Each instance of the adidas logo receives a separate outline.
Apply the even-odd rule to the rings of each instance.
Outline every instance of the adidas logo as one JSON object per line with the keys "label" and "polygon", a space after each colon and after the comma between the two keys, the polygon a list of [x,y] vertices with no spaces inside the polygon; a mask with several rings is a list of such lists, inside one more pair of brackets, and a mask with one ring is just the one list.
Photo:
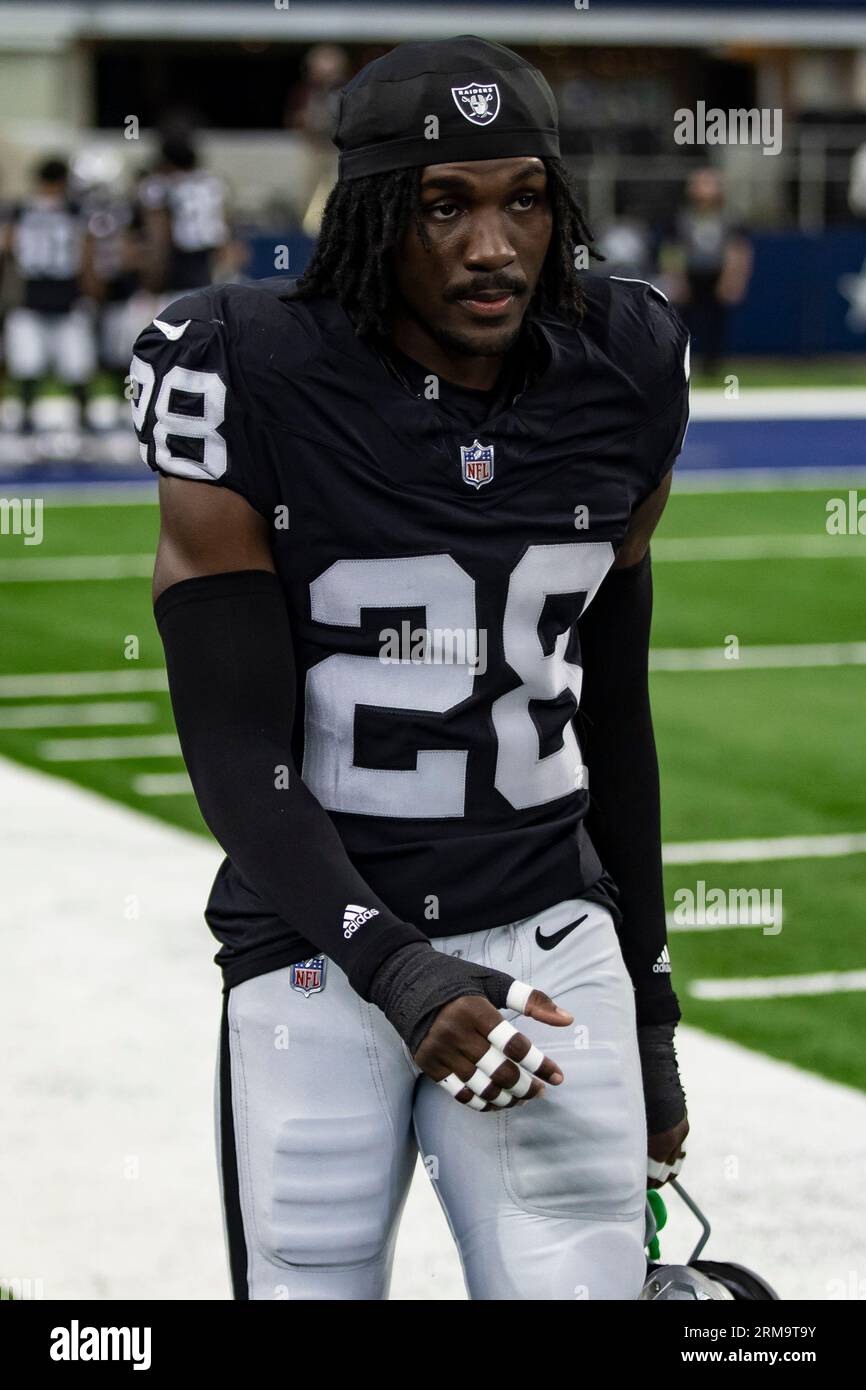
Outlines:
{"label": "adidas logo", "polygon": [[671,973],[671,965],[668,947],[666,944],[653,967],[653,973]]}
{"label": "adidas logo", "polygon": [[345,909],[343,917],[343,937],[348,940],[367,921],[379,914],[377,909],[366,908],[356,904],[348,904]]}

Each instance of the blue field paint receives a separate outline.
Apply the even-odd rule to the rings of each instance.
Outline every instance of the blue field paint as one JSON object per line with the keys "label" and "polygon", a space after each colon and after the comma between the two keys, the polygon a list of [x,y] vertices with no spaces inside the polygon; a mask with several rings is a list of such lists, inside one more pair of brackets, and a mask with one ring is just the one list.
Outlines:
{"label": "blue field paint", "polygon": [[866,422],[861,419],[799,419],[795,420],[745,420],[733,421],[693,420],[689,426],[686,442],[678,466],[681,471],[720,469],[788,469],[792,468],[827,469],[866,467]]}

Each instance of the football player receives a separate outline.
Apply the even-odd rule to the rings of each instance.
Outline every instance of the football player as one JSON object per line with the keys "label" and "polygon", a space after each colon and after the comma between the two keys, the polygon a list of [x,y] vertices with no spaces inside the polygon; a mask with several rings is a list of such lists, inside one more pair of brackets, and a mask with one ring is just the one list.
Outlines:
{"label": "football player", "polygon": [[237,1299],[379,1299],[387,1296],[395,1232],[419,1148],[457,1243],[472,1299],[637,1299],[644,1281],[647,1151],[654,1183],[677,1171],[688,1126],[672,1040],[679,1012],[667,965],[656,762],[648,697],[647,663],[652,595],[648,547],[687,425],[687,334],[663,297],[649,285],[576,275],[575,259],[590,237],[559,158],[556,109],[545,78],[509,49],[470,37],[401,46],[370,64],[343,90],[337,134],[341,171],[305,278],[186,295],[141,334],[131,370],[138,383],[134,414],[144,458],[160,475],[161,530],[153,591],[177,726],[198,804],[226,854],[206,909],[226,987],[216,1099],[222,1186],[233,1288]]}
{"label": "football player", "polygon": [[22,397],[24,429],[32,427],[32,407],[39,381],[51,372],[70,388],[78,400],[82,421],[87,399],[87,386],[97,365],[92,317],[81,296],[93,290],[92,243],[79,206],[69,194],[69,169],[62,159],[50,158],[38,166],[33,197],[11,209],[0,235],[0,252],[9,256],[22,287],[22,303],[8,313],[5,325],[5,348],[9,378],[17,383]]}
{"label": "football player", "polygon": [[196,151],[186,138],[170,138],[163,143],[158,171],[142,180],[139,197],[146,236],[150,244],[152,286],[163,304],[168,303],[179,293],[211,284],[216,259],[229,240],[225,185],[219,177],[199,167]]}

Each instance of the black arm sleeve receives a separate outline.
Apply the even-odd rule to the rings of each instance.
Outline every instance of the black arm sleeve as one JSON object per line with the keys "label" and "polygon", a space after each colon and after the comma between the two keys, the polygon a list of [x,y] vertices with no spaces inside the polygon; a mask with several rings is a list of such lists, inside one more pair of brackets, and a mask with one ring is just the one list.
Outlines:
{"label": "black arm sleeve", "polygon": [[586,827],[602,862],[619,889],[622,918],[619,933],[624,959],[635,988],[638,1025],[679,1021],[680,1011],[671,983],[666,950],[666,931],[662,870],[658,765],[651,716],[648,681],[648,660],[652,607],[651,561],[648,553],[638,565],[610,572],[579,624],[584,678],[581,699],[583,757],[589,771],[590,810]]}
{"label": "black arm sleeve", "polygon": [[[172,704],[183,754],[201,811],[213,834],[246,881],[273,910],[345,971],[354,989],[365,998],[378,966],[400,947],[429,939],[412,925],[400,921],[370,889],[353,866],[327,812],[306,787],[292,761],[291,744],[295,707],[296,676],[288,614],[278,579],[267,571],[244,571],[184,580],[168,588],[157,599],[154,610],[165,652]],[[346,939],[343,933],[343,910],[352,903],[376,912]]]}

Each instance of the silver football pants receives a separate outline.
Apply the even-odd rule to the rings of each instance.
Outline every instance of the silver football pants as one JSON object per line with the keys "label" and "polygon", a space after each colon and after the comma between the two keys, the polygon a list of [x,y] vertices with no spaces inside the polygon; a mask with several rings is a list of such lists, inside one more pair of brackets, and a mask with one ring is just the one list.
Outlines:
{"label": "silver football pants", "polygon": [[419,1149],[457,1244],[470,1298],[494,1300],[636,1300],[645,1278],[646,1131],[633,995],[610,914],[598,905],[573,898],[515,924],[435,941],[437,949],[496,968],[543,990],[575,1017],[573,1026],[557,1029],[506,1012],[506,1016],[561,1067],[565,1081],[524,1106],[504,1112],[479,1113],[461,1105],[417,1070],[404,1044],[379,1010],[354,994],[342,972],[328,961],[322,989],[304,994],[322,980],[280,969],[236,985],[227,996],[217,1077],[217,1135],[229,1260],[236,1299],[375,1300],[387,1298],[396,1231]]}

